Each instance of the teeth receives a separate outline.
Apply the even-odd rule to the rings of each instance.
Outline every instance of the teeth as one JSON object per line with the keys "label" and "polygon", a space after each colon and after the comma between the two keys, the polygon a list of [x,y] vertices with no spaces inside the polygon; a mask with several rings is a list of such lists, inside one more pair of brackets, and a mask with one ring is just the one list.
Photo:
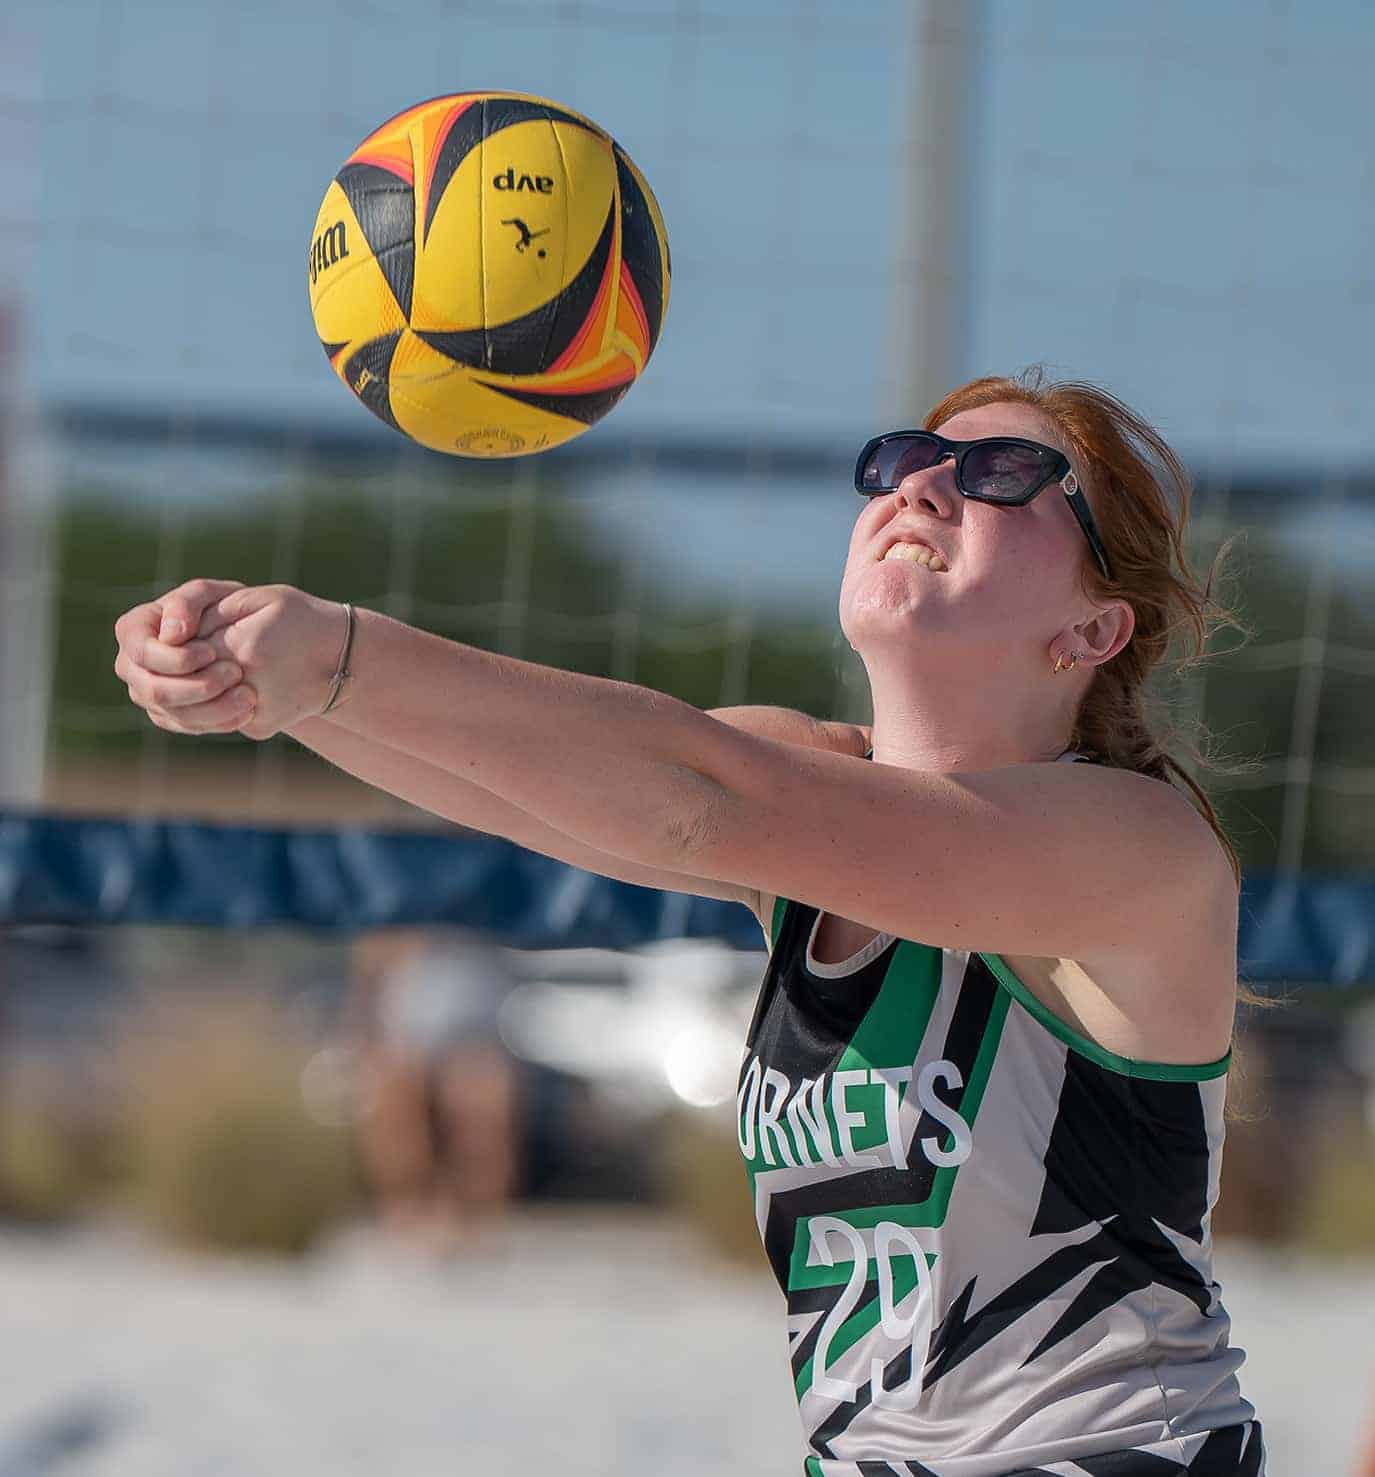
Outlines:
{"label": "teeth", "polygon": [[904,542],[900,542],[893,545],[884,556],[884,560],[899,559],[920,564],[929,568],[934,572],[948,572],[948,567],[940,555],[920,545]]}

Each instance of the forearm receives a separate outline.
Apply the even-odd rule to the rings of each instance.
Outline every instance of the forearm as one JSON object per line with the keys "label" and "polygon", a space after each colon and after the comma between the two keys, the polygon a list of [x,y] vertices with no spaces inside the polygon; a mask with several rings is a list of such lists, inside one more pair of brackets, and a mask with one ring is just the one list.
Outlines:
{"label": "forearm", "polygon": [[342,771],[417,808],[470,829],[533,846],[540,821],[512,803],[474,783],[391,746],[359,735],[341,726],[331,718],[308,718],[289,729],[289,736]]}
{"label": "forearm", "polygon": [[675,865],[690,846],[693,830],[724,788],[724,776],[739,774],[752,757],[742,735],[693,706],[648,688],[524,662],[432,635],[364,609],[358,615],[350,686],[330,716],[342,728],[405,753],[487,790],[585,845],[652,865]]}
{"label": "forearm", "polygon": [[[289,730],[291,737],[345,772],[414,806],[468,828],[509,839],[525,847],[550,854],[566,854],[569,838],[533,814],[471,780],[425,762],[404,751],[345,729],[331,717],[306,719]],[[867,744],[867,732],[857,725],[815,719],[804,713],[779,707],[741,706],[710,710],[710,716],[733,727],[782,741],[862,755]]]}
{"label": "forearm", "polygon": [[501,836],[531,850],[598,871],[591,848],[581,848],[585,855],[573,855],[577,844],[535,816],[475,783],[386,744],[354,734],[327,718],[308,718],[288,730],[293,739],[340,770],[421,810],[490,836]]}

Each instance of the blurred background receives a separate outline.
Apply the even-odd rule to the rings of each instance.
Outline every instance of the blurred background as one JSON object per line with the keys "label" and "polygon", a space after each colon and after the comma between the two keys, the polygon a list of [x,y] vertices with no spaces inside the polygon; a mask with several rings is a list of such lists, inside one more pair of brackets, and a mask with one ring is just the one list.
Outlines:
{"label": "blurred background", "polygon": [[[864,678],[835,621],[858,445],[876,431],[914,423],[954,383],[1032,365],[1105,384],[1163,431],[1196,477],[1189,552],[1197,566],[1243,529],[1230,580],[1255,634],[1161,691],[1209,728],[1236,769],[1212,790],[1245,864],[1242,976],[1280,1006],[1245,1013],[1218,1229],[1220,1273],[1277,1472],[1352,1473],[1375,1407],[1375,868],[1375,442],[1372,438],[1375,12],[1350,0],[1105,5],[1084,0],[297,0],[11,0],[0,16],[0,1469],[0,1473],[447,1472],[457,1451],[497,1471],[548,1458],[578,1473],[796,1472],[801,1454],[778,1297],[757,1244],[730,1120],[739,1047],[765,963],[759,927],[744,909],[597,880],[424,814],[339,772],[286,739],[176,738],[147,724],[112,673],[116,616],[194,575],[292,583],[518,657],[651,685],[704,707],[767,702],[867,722]],[[306,305],[305,255],[318,200],[348,152],[379,122],[415,100],[468,87],[528,90],[583,110],[619,138],[664,208],[675,271],[664,335],[644,378],[611,417],[565,449],[508,464],[452,460],[420,450],[363,414],[324,363]]]}

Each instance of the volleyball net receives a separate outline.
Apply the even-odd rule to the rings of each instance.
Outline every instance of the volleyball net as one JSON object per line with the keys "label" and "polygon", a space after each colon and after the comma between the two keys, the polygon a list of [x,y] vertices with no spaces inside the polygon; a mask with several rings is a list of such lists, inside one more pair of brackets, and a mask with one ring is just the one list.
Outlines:
{"label": "volleyball net", "polygon": [[[994,5],[720,7],[673,0],[637,7],[458,2],[399,38],[391,8],[315,6],[309,26],[213,0],[169,30],[151,10],[93,6],[80,25],[23,6],[8,24],[4,244],[19,290],[0,319],[5,456],[0,803],[5,805],[5,922],[291,922],[322,928],[434,919],[437,907],[525,938],[518,916],[412,875],[371,890],[416,829],[487,857],[492,845],[356,783],[290,742],[175,738],[148,725],[110,669],[114,617],[197,573],[294,583],[495,651],[660,688],[705,708],[764,702],[838,719],[868,719],[864,673],[836,626],[835,597],[855,503],[847,485],[851,452],[881,414],[920,415],[912,396],[1041,340],[1083,355],[1181,442],[1198,483],[1188,548],[1200,567],[1236,528],[1246,528],[1234,587],[1258,634],[1161,693],[1248,765],[1207,782],[1244,860],[1254,921],[1283,914],[1308,939],[1300,954],[1315,980],[1354,984],[1371,971],[1360,888],[1375,830],[1375,742],[1369,738],[1375,631],[1365,572],[1375,543],[1375,484],[1361,408],[1339,379],[1295,388],[1305,418],[1277,439],[1249,366],[1293,308],[1279,258],[1204,251],[1081,271],[1034,236],[1017,249],[1009,225],[1071,213],[1111,148],[1048,115],[1034,140],[1010,125],[1054,64],[1114,77],[1137,124],[1115,140],[1136,158],[1133,209],[1167,197],[1239,222],[1263,219],[1281,182],[1269,166],[1290,94],[1337,130],[1343,92],[1321,84],[1350,63],[1338,39],[1268,12],[1207,59],[1207,80],[1157,65],[1172,45],[1168,19],[1141,22],[1148,36]],[[433,90],[519,53],[532,77],[623,132],[666,205],[677,268],[664,346],[617,415],[556,455],[488,464],[436,457],[377,427],[332,384],[306,314],[299,238],[323,183],[360,136],[419,87],[410,59],[419,37],[434,51]],[[1309,274],[1305,307],[1368,311],[1364,268],[1335,244]],[[952,299],[945,341],[918,364],[890,326],[911,282],[932,279],[920,338],[939,337],[933,302]],[[1217,398],[1152,372],[1189,323]],[[236,877],[236,900],[192,906],[180,871],[195,851]],[[349,876],[327,906],[287,881],[273,849]],[[1258,980],[1291,970],[1273,927],[1256,921],[1249,966]],[[745,942],[750,920],[705,903],[692,924]],[[943,110],[940,150],[924,137],[911,79]],[[1193,126],[1222,98],[1253,126],[1232,133]],[[1369,173],[1369,141],[1353,133],[1337,167]],[[845,206],[884,201],[880,235]],[[635,890],[600,882],[608,917]],[[914,182],[943,190],[940,213],[913,197]],[[43,66],[62,41],[73,65]],[[40,172],[66,188],[40,195]]]}
{"label": "volleyball net", "polygon": [[[6,185],[0,235],[22,293],[4,306],[3,619],[0,623],[0,919],[12,978],[71,981],[68,1033],[108,978],[319,988],[338,1021],[355,939],[373,929],[461,930],[514,951],[594,951],[603,979],[621,978],[609,951],[653,951],[675,941],[722,954],[731,1009],[682,1028],[726,1060],[716,1031],[762,968],[759,925],[742,907],[600,879],[420,812],[343,774],[287,738],[175,737],[150,725],[112,672],[115,618],[194,575],[292,583],[502,654],[659,688],[703,708],[774,703],[830,719],[869,721],[864,671],[838,630],[835,604],[857,500],[849,482],[854,452],[881,420],[914,424],[939,386],[1053,353],[1051,372],[1103,380],[1179,445],[1197,481],[1188,552],[1197,568],[1244,527],[1233,591],[1257,636],[1158,690],[1184,722],[1196,717],[1245,768],[1202,776],[1243,859],[1241,975],[1258,988],[1363,993],[1375,978],[1370,836],[1375,835],[1375,610],[1369,598],[1375,502],[1367,409],[1319,328],[1324,311],[1359,330],[1374,303],[1364,254],[1341,229],[1306,233],[1303,303],[1289,261],[1259,227],[1300,200],[1314,214],[1375,168],[1368,129],[1341,121],[1363,81],[1341,42],[1273,7],[1213,50],[1180,47],[1168,16],[1134,18],[1149,34],[1013,5],[551,4],[450,0],[425,19],[387,4],[313,4],[291,15],[217,0],[176,12],[90,3],[71,24],[35,5],[11,22],[31,41],[0,65],[10,175],[63,181],[45,194]],[[663,204],[676,269],[663,338],[643,379],[607,420],[558,453],[495,464],[437,457],[374,424],[333,382],[311,330],[302,268],[310,219],[328,178],[368,129],[417,97],[512,78],[561,100],[620,135]],[[1121,251],[1094,201],[1126,160],[1140,220],[1189,219],[1189,250]],[[1337,171],[1316,185],[1274,164],[1289,98],[1331,117]],[[1097,137],[1043,101],[1072,83],[1112,88],[1129,130]],[[557,993],[531,1032],[561,1071],[591,1070],[567,1024]],[[949,81],[938,135],[909,104],[923,57]],[[944,190],[940,240],[914,201],[913,179]],[[915,360],[893,323],[910,310],[933,340]],[[1293,378],[1292,423],[1278,426],[1272,382]],[[66,68],[19,65],[61,41]],[[570,966],[540,953],[545,982]]]}

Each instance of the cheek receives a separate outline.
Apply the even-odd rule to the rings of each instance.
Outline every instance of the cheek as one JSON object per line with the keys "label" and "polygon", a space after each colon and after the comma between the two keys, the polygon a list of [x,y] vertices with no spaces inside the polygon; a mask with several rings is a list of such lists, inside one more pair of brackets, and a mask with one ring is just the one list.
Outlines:
{"label": "cheek", "polygon": [[854,602],[856,588],[864,576],[864,569],[853,555],[848,561],[842,575],[839,594],[839,606],[842,612]]}
{"label": "cheek", "polygon": [[1065,552],[1058,531],[1028,509],[989,509],[984,517],[969,521],[966,526],[966,542],[976,544],[980,566],[999,572],[1009,579],[1017,579],[1029,572],[1040,577],[1065,562]]}
{"label": "cheek", "polygon": [[874,498],[865,501],[858,514],[853,525],[850,541],[850,549],[852,553],[859,547],[868,547],[876,537],[881,526],[886,520],[882,506],[884,499]]}
{"label": "cheek", "polygon": [[1058,607],[1062,600],[1073,598],[1077,576],[1073,550],[1067,550],[1057,530],[1028,520],[1023,524],[1010,519],[980,551],[981,580],[989,606],[1035,620]]}
{"label": "cheek", "polygon": [[877,500],[872,500],[862,509],[853,527],[846,556],[844,576],[847,580],[865,563],[871,562],[871,551],[884,521],[881,510],[877,505]]}

